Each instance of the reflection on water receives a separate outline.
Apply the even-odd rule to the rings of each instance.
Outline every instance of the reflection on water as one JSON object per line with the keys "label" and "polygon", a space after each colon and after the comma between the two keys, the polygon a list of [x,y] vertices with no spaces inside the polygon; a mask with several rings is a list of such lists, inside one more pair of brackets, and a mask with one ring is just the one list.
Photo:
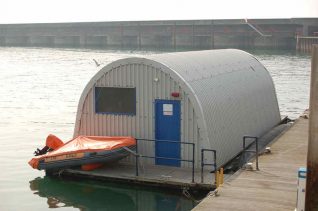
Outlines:
{"label": "reflection on water", "polygon": [[148,189],[143,189],[139,187],[130,187],[128,190],[125,186],[109,183],[105,184],[97,182],[80,182],[58,179],[58,178],[44,177],[42,178],[38,177],[30,182],[30,188],[34,194],[47,199],[47,206],[50,208],[57,208],[70,207],[77,208],[80,210],[115,210],[147,211],[154,210],[175,211],[190,210],[194,207],[194,203],[182,197],[153,190]]}

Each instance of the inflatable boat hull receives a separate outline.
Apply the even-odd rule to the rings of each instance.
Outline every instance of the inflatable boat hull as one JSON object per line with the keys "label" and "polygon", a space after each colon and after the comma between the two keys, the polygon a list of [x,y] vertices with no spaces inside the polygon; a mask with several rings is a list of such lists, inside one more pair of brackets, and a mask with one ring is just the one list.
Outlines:
{"label": "inflatable boat hull", "polygon": [[[38,169],[40,170],[44,170],[61,169],[73,167],[78,166],[95,163],[112,163],[117,161],[126,157],[130,154],[125,148],[114,149],[116,150],[106,151],[96,152],[78,153],[70,154],[57,159],[51,160],[53,159],[40,160]],[[134,151],[135,147],[135,146],[131,147],[126,147]]]}
{"label": "inflatable boat hull", "polygon": [[126,157],[133,151],[135,151],[136,144],[136,140],[131,137],[120,137],[86,136],[80,136],[64,144],[55,150],[54,150],[43,155],[37,156],[31,159],[28,163],[34,168],[40,170],[56,170],[86,165],[88,164],[111,163],[115,162]]}

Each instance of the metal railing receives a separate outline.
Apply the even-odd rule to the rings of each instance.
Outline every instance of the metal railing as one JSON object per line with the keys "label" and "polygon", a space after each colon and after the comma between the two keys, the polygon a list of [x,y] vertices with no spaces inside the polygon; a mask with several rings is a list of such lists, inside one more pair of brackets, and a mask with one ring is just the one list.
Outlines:
{"label": "metal railing", "polygon": [[[136,139],[136,153],[134,153],[136,160],[135,166],[136,170],[135,169],[136,175],[137,176],[139,176],[139,170],[138,166],[139,160],[140,157],[145,158],[157,159],[172,160],[183,162],[187,162],[192,163],[192,183],[194,183],[194,176],[195,158],[195,145],[194,143],[186,142],[175,141],[167,140],[146,139]],[[144,141],[158,143],[178,144],[184,145],[188,145],[192,146],[192,158],[191,160],[178,158],[152,156],[146,155],[140,155],[138,152],[138,142],[140,141]]]}
{"label": "metal railing", "polygon": [[[217,166],[216,163],[216,150],[208,149],[201,149],[201,183],[205,182],[204,181],[204,177],[203,172],[204,166],[214,166],[215,179],[216,177]],[[213,152],[213,163],[204,163],[204,154],[206,151],[211,152]]]}
{"label": "metal railing", "polygon": [[[258,145],[258,137],[252,136],[243,136],[243,156],[244,154],[244,157],[246,152],[250,152],[255,153],[256,157],[256,170],[259,170],[258,159],[259,150]],[[248,150],[248,149],[255,141],[255,150]],[[248,145],[246,147],[246,144],[247,140],[251,140],[252,142]]]}

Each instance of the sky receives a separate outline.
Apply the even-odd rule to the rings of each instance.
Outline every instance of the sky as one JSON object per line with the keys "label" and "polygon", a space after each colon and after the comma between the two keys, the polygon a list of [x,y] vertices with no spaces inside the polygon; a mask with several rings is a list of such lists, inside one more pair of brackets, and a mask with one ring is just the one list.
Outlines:
{"label": "sky", "polygon": [[286,18],[309,17],[318,17],[318,0],[110,0],[30,0],[1,0],[0,24],[11,23],[42,23],[65,22],[80,22],[103,21],[121,21],[156,20],[177,20],[200,19],[235,19],[268,18]]}

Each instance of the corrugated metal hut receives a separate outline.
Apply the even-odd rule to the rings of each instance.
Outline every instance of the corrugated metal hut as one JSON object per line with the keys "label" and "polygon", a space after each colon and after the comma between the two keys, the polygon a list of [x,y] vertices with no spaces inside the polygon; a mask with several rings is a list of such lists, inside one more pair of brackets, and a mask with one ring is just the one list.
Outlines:
{"label": "corrugated metal hut", "polygon": [[[280,114],[274,86],[271,76],[263,65],[253,56],[241,50],[228,49],[226,50],[216,50],[169,53],[146,56],[142,58],[128,58],[115,61],[102,68],[88,83],[82,94],[78,107],[74,136],[82,135],[133,136],[137,138],[159,140],[170,140],[180,142],[190,142],[195,144],[195,166],[200,167],[200,153],[203,148],[216,150],[218,167],[223,165],[239,153],[242,149],[242,139],[244,135],[261,136],[280,122]],[[158,142],[138,141],[139,153],[143,155],[181,159],[192,159],[192,149],[191,145]],[[143,162],[154,164],[188,167],[192,164],[175,160],[147,159]],[[212,159],[208,155],[206,159]]]}

